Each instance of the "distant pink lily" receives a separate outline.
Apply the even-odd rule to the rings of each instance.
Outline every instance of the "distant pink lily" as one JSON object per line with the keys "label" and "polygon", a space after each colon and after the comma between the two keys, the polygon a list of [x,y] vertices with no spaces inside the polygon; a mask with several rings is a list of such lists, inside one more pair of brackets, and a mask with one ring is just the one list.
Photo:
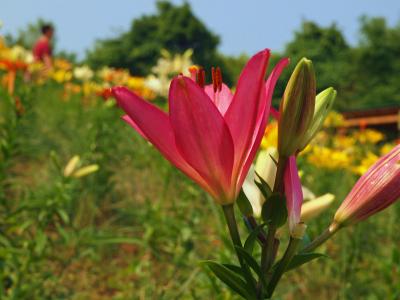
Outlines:
{"label": "distant pink lily", "polygon": [[340,226],[344,226],[356,223],[363,220],[376,213],[384,209],[400,198],[400,145],[396,145],[389,153],[378,160],[357,182],[336,213],[334,219],[334,224]]}
{"label": "distant pink lily", "polygon": [[148,140],[174,165],[197,183],[213,197],[217,203],[224,205],[234,202],[237,196],[263,137],[268,117],[274,87],[279,76],[283,69],[288,64],[288,59],[282,59],[273,70],[265,83],[264,78],[270,54],[270,50],[263,50],[252,57],[241,73],[234,96],[223,81],[219,70],[213,72],[213,85],[204,86],[204,75],[201,71],[197,73],[197,83],[192,79],[181,75],[173,79],[169,92],[169,114],[164,112],[141,98],[124,87],[114,87],[112,91],[120,106],[127,114],[122,118]]}

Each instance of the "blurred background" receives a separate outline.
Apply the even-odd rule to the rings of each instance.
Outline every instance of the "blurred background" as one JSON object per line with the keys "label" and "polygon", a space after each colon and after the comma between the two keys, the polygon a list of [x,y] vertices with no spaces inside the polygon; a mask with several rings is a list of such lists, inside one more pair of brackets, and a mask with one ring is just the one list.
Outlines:
{"label": "blurred background", "polygon": [[[309,222],[308,233],[312,238],[326,228],[334,212],[358,178],[380,157],[400,141],[400,2],[394,1],[294,1],[115,1],[111,3],[97,1],[3,0],[0,8],[0,299],[234,299],[229,290],[199,266],[199,261],[206,259],[227,261],[233,257],[220,210],[203,191],[169,164],[157,151],[120,120],[122,114],[109,94],[109,88],[115,85],[125,85],[153,104],[167,110],[168,85],[173,76],[184,73],[193,65],[204,67],[210,83],[210,67],[221,66],[224,81],[233,88],[244,65],[250,56],[264,48],[272,49],[271,67],[282,57],[290,57],[292,63],[283,73],[275,90],[273,103],[277,107],[291,72],[299,59],[305,57],[312,59],[316,71],[318,92],[332,85],[339,92],[334,107],[321,132],[298,159],[303,185],[309,190],[308,201],[326,193],[335,194],[335,200],[331,207]],[[320,249],[332,258],[319,260],[288,274],[277,290],[275,299],[400,299],[400,233],[398,226],[400,207],[396,205],[368,221],[342,232]],[[43,37],[42,25],[49,25],[55,30],[50,42],[49,62],[38,58],[33,50]],[[270,122],[262,144],[263,150],[276,145],[276,123]]]}

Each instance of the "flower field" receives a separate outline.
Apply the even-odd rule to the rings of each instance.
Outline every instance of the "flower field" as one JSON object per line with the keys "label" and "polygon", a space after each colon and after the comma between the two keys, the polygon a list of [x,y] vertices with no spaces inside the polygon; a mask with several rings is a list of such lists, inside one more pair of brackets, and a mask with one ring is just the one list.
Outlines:
{"label": "flower field", "polygon": [[[110,89],[114,86],[124,86],[162,110],[166,110],[169,85],[173,77],[182,74],[190,76],[189,69],[200,70],[191,62],[192,50],[177,56],[165,51],[148,76],[132,76],[127,70],[105,67],[94,71],[86,65],[76,65],[64,59],[55,59],[53,69],[48,69],[33,61],[28,51],[18,45],[10,48],[0,41],[0,294],[3,299],[239,299],[200,262],[205,260],[232,261],[235,257],[221,211],[209,195],[168,162],[155,148],[120,119],[123,113]],[[400,232],[398,228],[400,205],[394,205],[379,214],[336,235],[318,250],[327,256],[288,273],[277,288],[274,299],[400,299]],[[388,153],[398,142],[386,133],[368,127],[343,130],[343,116],[333,110],[328,116],[322,129],[298,157],[298,167],[303,186],[309,191],[309,200],[329,192],[336,199],[323,211],[308,220],[307,238],[311,240],[329,225],[333,215],[358,178],[382,156]],[[261,142],[261,152],[278,146],[278,124],[271,119]],[[281,227],[276,235],[285,236],[286,227]],[[246,228],[240,224],[240,231],[245,232]],[[283,97],[274,93],[274,99]]]}

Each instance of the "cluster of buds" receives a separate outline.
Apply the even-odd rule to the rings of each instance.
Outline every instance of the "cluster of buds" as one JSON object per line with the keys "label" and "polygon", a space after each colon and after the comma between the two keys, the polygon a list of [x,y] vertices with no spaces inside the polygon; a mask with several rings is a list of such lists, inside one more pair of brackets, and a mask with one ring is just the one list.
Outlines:
{"label": "cluster of buds", "polygon": [[296,154],[302,151],[309,143],[321,128],[326,117],[333,105],[336,96],[336,92],[332,87],[328,88],[316,95],[316,83],[315,74],[312,62],[304,57],[297,65],[286,87],[283,98],[280,105],[280,114],[278,124],[278,148],[280,156],[288,157]]}

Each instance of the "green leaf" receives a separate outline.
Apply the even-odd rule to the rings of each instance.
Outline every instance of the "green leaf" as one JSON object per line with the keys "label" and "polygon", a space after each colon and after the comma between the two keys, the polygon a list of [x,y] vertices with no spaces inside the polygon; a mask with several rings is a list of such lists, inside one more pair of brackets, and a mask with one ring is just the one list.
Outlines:
{"label": "green leaf", "polygon": [[260,267],[257,262],[244,248],[237,246],[235,246],[236,249],[238,253],[241,257],[258,276],[264,286],[268,285],[266,283],[266,281],[264,275]]}
{"label": "green leaf", "polygon": [[241,189],[240,193],[236,201],[240,211],[241,211],[242,215],[247,216],[252,216],[253,214],[253,209],[247,197],[243,191],[243,189]]}
{"label": "green leaf", "polygon": [[257,240],[257,238],[261,231],[265,225],[266,224],[261,224],[255,228],[249,235],[246,240],[244,244],[244,248],[247,252],[251,254],[253,253],[254,245]]}
{"label": "green leaf", "polygon": [[246,299],[256,299],[254,293],[247,290],[247,286],[246,282],[242,279],[233,271],[229,268],[221,264],[211,261],[204,261],[203,264],[207,265],[212,272],[223,282],[235,292],[241,296]]}
{"label": "green leaf", "polygon": [[264,197],[266,199],[271,196],[272,192],[272,190],[268,183],[256,172],[255,173],[256,175],[260,181],[259,183],[257,180],[254,181],[257,186],[260,190]]}
{"label": "green leaf", "polygon": [[278,163],[278,162],[276,158],[271,154],[269,154],[269,155],[271,159],[277,167]]}
{"label": "green leaf", "polygon": [[237,274],[242,277],[244,277],[243,272],[241,267],[236,265],[230,264],[221,264],[224,266],[228,268]]}
{"label": "green leaf", "polygon": [[302,253],[295,255],[287,267],[285,272],[299,267],[304,264],[309,262],[315,259],[323,257],[327,257],[327,255],[319,253]]}
{"label": "green leaf", "polygon": [[273,225],[277,227],[283,226],[286,222],[288,215],[285,196],[278,193],[272,193],[266,200],[263,205],[262,210],[262,217],[265,223]]}

